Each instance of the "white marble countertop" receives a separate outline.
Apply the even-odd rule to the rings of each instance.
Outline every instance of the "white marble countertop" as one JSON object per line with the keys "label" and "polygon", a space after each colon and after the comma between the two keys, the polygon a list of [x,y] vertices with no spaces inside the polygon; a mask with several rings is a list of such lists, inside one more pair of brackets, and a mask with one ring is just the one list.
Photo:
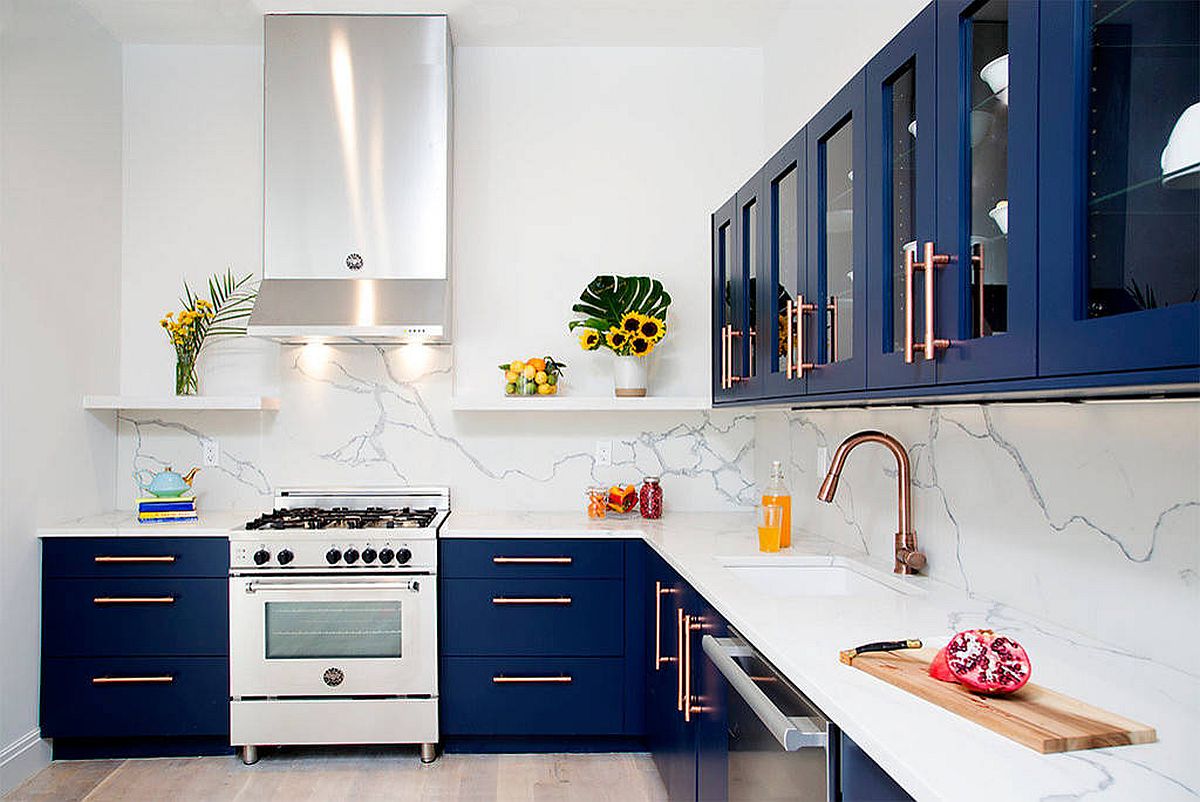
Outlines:
{"label": "white marble countertop", "polygon": [[[889,597],[782,598],[761,592],[726,568],[718,557],[760,557],[752,515],[733,513],[670,513],[658,522],[638,518],[589,521],[582,510],[570,513],[453,513],[441,532],[443,537],[643,537],[718,611],[918,800],[1065,800],[1093,796],[1106,800],[1195,800],[1200,791],[1200,673],[1188,674],[1077,634],[1007,607],[920,576],[899,579],[917,592]],[[873,641],[914,637],[939,646],[958,630],[984,626],[1002,630],[1019,639],[1033,657],[1034,681],[1158,728],[1159,743],[1042,755],[837,661],[838,650]],[[844,556],[888,573],[891,565],[881,565],[822,538],[803,536],[779,556]]]}
{"label": "white marble countertop", "polygon": [[[1200,672],[1185,672],[1073,632],[1008,607],[923,577],[900,578],[914,593],[870,597],[778,597],[762,592],[725,567],[721,558],[760,558],[751,513],[669,513],[660,521],[647,521],[636,516],[589,521],[582,510],[563,513],[517,512],[453,513],[441,531],[441,537],[643,538],[763,654],[918,800],[1065,800],[1093,796],[1098,800],[1196,800],[1200,789]],[[877,640],[917,637],[932,645],[944,643],[955,631],[984,625],[1015,636],[1033,656],[1034,681],[1157,728],[1158,743],[1042,755],[841,663],[838,650]],[[255,511],[202,513],[197,523],[139,524],[128,511],[89,516],[38,530],[41,537],[86,536],[223,535],[259,514]],[[798,533],[792,548],[778,555],[845,557],[887,573],[891,568],[822,538]]]}
{"label": "white marble countertop", "polygon": [[136,513],[128,510],[106,512],[67,520],[56,524],[39,527],[38,537],[86,537],[139,536],[143,537],[168,536],[172,537],[191,536],[227,536],[231,530],[244,524],[258,515],[257,511],[201,511],[196,522],[143,523],[136,520]]}

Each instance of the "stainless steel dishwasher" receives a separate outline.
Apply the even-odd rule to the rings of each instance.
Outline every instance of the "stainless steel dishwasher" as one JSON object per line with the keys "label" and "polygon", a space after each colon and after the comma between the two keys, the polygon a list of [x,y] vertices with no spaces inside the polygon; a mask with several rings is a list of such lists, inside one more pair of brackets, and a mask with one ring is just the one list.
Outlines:
{"label": "stainless steel dishwasher", "polygon": [[731,637],[719,638],[707,635],[701,640],[704,652],[726,681],[728,801],[733,802],[832,802],[836,801],[838,730],[813,703],[793,686],[732,629]]}

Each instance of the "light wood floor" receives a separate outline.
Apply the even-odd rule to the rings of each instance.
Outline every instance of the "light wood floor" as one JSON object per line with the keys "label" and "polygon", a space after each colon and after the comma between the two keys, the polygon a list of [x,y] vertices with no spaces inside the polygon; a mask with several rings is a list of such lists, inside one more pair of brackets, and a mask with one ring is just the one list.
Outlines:
{"label": "light wood floor", "polygon": [[245,766],[235,757],[54,762],[4,798],[5,802],[62,801],[185,802],[217,800],[283,800],[287,802],[349,800],[420,800],[424,802],[664,802],[667,796],[650,756],[643,754],[442,755],[431,765],[421,765],[414,750],[372,749],[348,750],[262,750],[262,758],[255,766]]}

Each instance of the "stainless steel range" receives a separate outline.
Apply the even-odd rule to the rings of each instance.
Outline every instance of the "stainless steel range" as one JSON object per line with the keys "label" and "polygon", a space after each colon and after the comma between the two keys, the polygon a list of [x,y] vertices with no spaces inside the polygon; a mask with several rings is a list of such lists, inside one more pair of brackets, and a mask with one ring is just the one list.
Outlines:
{"label": "stainless steel range", "polygon": [[437,532],[450,511],[447,488],[379,488],[375,489],[290,489],[277,492],[274,511],[260,516],[231,534],[230,586],[231,738],[247,765],[256,761],[259,745],[419,743],[423,762],[435,760],[438,739],[437,618]]}

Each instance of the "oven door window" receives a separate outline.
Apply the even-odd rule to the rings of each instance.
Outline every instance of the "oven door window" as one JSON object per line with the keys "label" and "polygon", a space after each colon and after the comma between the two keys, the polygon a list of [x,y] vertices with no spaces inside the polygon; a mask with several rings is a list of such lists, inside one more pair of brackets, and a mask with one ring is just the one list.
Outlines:
{"label": "oven door window", "polygon": [[334,658],[402,658],[402,605],[401,601],[294,602],[288,601],[265,603],[265,656],[271,660]]}

